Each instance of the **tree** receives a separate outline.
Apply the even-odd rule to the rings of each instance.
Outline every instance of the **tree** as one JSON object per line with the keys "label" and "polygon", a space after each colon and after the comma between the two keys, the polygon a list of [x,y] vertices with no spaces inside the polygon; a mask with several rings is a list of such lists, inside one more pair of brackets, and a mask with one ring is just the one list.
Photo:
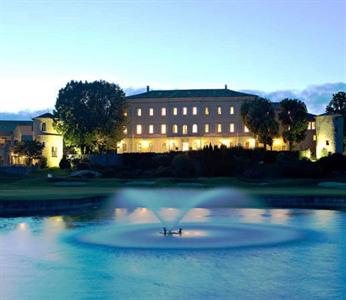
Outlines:
{"label": "tree", "polygon": [[40,141],[22,141],[14,145],[13,150],[14,153],[20,155],[20,156],[24,156],[28,158],[30,165],[31,165],[33,160],[36,159],[41,159],[42,157],[42,153],[44,146],[44,144],[39,142]]}
{"label": "tree", "polygon": [[116,150],[117,144],[124,136],[123,132],[126,124],[126,118],[124,114],[125,108],[125,93],[118,85],[101,80],[92,82],[71,81],[63,88],[59,92],[56,103],[54,113],[56,120],[55,125],[58,131],[63,134],[67,146],[76,146],[80,148],[82,153],[101,152]]}
{"label": "tree", "polygon": [[282,134],[285,142],[288,142],[290,152],[293,148],[295,143],[298,143],[304,140],[308,126],[308,115],[306,105],[301,101],[297,99],[293,99],[285,98],[280,103],[280,108],[279,119],[281,122],[283,129]]}
{"label": "tree", "polygon": [[344,145],[346,142],[346,93],[341,91],[333,95],[332,99],[329,103],[326,108],[326,111],[329,113],[341,114],[344,118]]}
{"label": "tree", "polygon": [[277,135],[279,126],[275,118],[275,114],[273,106],[269,99],[258,97],[255,100],[243,103],[241,107],[241,113],[243,121],[246,126],[255,136],[259,141],[259,142],[264,144],[264,148],[266,149],[267,145],[272,146],[273,137]]}

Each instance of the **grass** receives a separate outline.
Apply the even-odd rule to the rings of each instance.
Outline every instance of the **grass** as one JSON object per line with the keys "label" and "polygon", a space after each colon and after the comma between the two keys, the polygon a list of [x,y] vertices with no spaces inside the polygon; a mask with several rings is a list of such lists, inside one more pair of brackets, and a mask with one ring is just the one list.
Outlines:
{"label": "grass", "polygon": [[163,178],[129,180],[109,178],[91,179],[85,181],[84,185],[78,186],[61,186],[47,180],[47,173],[53,173],[54,176],[66,176],[65,172],[57,169],[55,170],[42,170],[23,178],[13,177],[0,177],[0,200],[43,200],[66,199],[75,199],[96,196],[110,196],[115,193],[118,189],[125,187],[156,188],[170,187],[189,188],[203,188],[226,187],[232,187],[240,189],[253,196],[313,196],[346,197],[346,190],[335,188],[318,187],[318,183],[325,180],[307,179],[280,179],[260,181],[246,181],[235,178],[207,178],[185,179]]}

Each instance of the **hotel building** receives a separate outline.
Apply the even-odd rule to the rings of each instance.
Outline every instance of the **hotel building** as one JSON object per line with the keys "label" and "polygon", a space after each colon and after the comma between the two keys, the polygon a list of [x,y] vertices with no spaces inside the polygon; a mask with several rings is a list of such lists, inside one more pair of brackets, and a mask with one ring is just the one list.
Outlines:
{"label": "hotel building", "polygon": [[[226,145],[226,147],[239,146],[246,148],[253,148],[261,146],[244,124],[241,115],[241,106],[244,102],[253,100],[258,96],[245,93],[229,90],[226,85],[224,89],[202,89],[180,90],[151,90],[147,86],[147,92],[127,97],[127,114],[129,121],[125,131],[126,137],[119,144],[119,153],[134,152],[159,152],[197,150],[209,145],[216,146]],[[316,147],[316,133],[315,116],[309,113],[309,124],[306,139],[298,146],[299,150],[310,150],[314,155]],[[288,146],[279,135],[273,142],[273,150],[288,150]],[[278,103],[274,103],[274,107],[278,115],[279,107]]]}

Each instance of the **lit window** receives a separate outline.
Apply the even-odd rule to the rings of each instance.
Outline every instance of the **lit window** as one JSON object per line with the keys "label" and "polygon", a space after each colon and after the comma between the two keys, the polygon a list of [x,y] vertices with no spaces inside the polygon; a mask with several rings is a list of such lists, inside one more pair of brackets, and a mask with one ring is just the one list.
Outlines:
{"label": "lit window", "polygon": [[41,126],[41,131],[45,132],[47,129],[46,123],[42,123]]}
{"label": "lit window", "polygon": [[188,129],[187,125],[183,125],[182,130],[183,131],[183,135],[187,135],[188,133]]}
{"label": "lit window", "polygon": [[205,115],[209,115],[209,107],[205,107],[204,112]]}
{"label": "lit window", "polygon": [[178,133],[178,125],[176,124],[174,124],[172,128],[172,132],[176,134]]}
{"label": "lit window", "polygon": [[166,116],[166,109],[167,108],[163,107],[161,109],[161,114],[162,116]]}
{"label": "lit window", "polygon": [[153,116],[154,114],[154,108],[149,108],[149,116]]}
{"label": "lit window", "polygon": [[128,132],[128,130],[126,126],[123,131],[124,134],[126,135]]}
{"label": "lit window", "polygon": [[220,133],[222,132],[222,125],[223,124],[219,123],[217,125],[217,132]]}
{"label": "lit window", "polygon": [[142,147],[141,143],[138,143],[137,146],[137,152],[141,152],[142,151]]}
{"label": "lit window", "polygon": [[230,132],[233,133],[234,131],[234,123],[230,123]]}
{"label": "lit window", "polygon": [[174,107],[173,110],[173,115],[177,115],[178,114],[178,110],[177,107]]}
{"label": "lit window", "polygon": [[161,124],[161,134],[166,134],[166,124]]}
{"label": "lit window", "polygon": [[205,130],[204,129],[205,133],[209,133],[209,124],[205,124],[204,128]]}
{"label": "lit window", "polygon": [[193,115],[197,115],[197,107],[193,107],[192,109],[192,113]]}
{"label": "lit window", "polygon": [[317,140],[316,135],[313,135],[313,141],[316,141]]}
{"label": "lit window", "polygon": [[220,115],[222,114],[222,110],[221,106],[218,106],[217,109],[217,114]]}
{"label": "lit window", "polygon": [[59,155],[57,154],[58,150],[57,147],[53,146],[51,148],[51,155],[52,157],[56,157]]}
{"label": "lit window", "polygon": [[311,128],[312,126],[312,130],[315,130],[315,122],[311,122],[312,124]]}
{"label": "lit window", "polygon": [[187,115],[187,107],[183,107],[183,115]]}
{"label": "lit window", "polygon": [[153,134],[154,132],[154,125],[150,124],[149,127],[149,134]]}
{"label": "lit window", "polygon": [[124,111],[124,116],[127,116],[128,115],[127,111]]}
{"label": "lit window", "polygon": [[245,133],[249,133],[249,128],[248,130],[247,126],[244,125],[244,131]]}
{"label": "lit window", "polygon": [[230,106],[230,114],[233,115],[234,113],[234,106]]}
{"label": "lit window", "polygon": [[142,125],[138,124],[137,126],[136,124],[136,134],[142,134]]}
{"label": "lit window", "polygon": [[141,116],[142,114],[142,109],[141,108],[137,108],[137,116]]}
{"label": "lit window", "polygon": [[198,128],[197,124],[193,124],[192,129],[192,133],[197,133],[198,132]]}

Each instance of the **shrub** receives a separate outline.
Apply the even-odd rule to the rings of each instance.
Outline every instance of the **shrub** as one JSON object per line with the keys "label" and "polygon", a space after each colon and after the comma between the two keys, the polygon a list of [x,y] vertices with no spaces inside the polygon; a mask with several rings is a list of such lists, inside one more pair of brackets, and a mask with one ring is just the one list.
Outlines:
{"label": "shrub", "polygon": [[191,177],[195,176],[196,172],[192,159],[186,154],[177,154],[173,159],[171,165],[173,169],[174,175],[177,177]]}
{"label": "shrub", "polygon": [[67,159],[66,156],[63,156],[63,157],[60,162],[59,165],[60,169],[66,170],[71,169],[71,164],[70,160]]}

